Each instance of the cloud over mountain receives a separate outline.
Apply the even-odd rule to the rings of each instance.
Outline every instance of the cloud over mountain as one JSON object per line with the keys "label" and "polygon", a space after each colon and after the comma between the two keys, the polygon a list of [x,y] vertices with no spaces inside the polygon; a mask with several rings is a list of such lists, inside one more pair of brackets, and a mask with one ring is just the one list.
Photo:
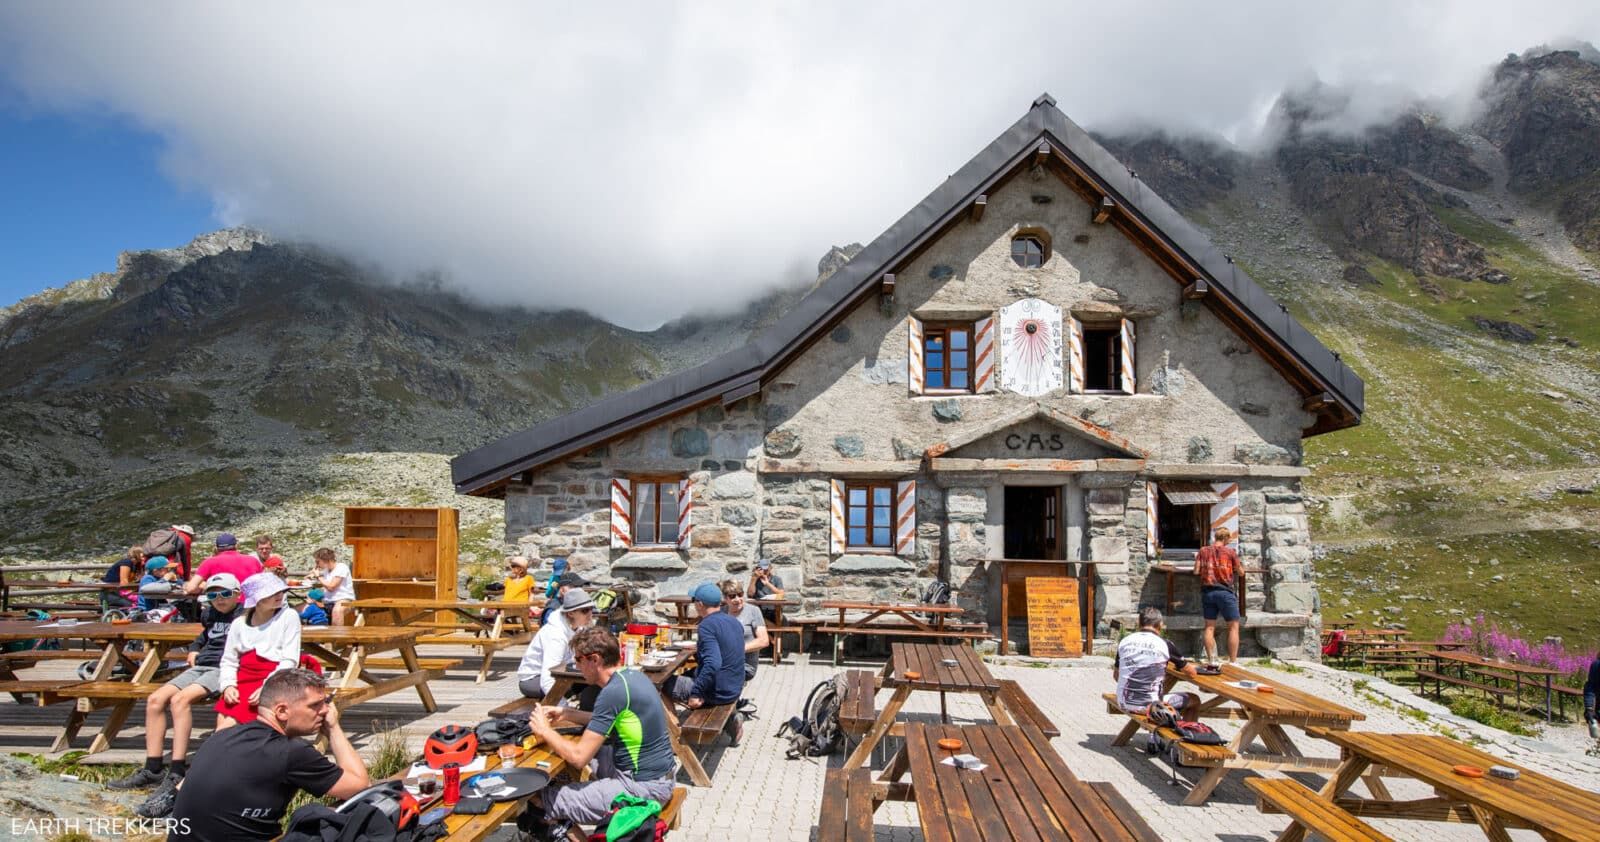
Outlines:
{"label": "cloud over mountain", "polygon": [[1075,120],[1099,128],[1149,125],[1217,134],[1244,144],[1257,137],[1280,93],[1318,81],[1354,90],[1345,120],[1382,120],[1399,103],[1420,95],[1464,115],[1488,70],[1485,59],[1560,37],[1600,40],[1600,8],[1591,3],[1340,3],[1309,9],[1278,3],[970,7],[966,4],[609,4],[579,9],[516,3],[409,6],[395,3],[107,4],[31,4],[0,7],[0,81],[31,108],[122,114],[167,140],[164,164],[174,180],[212,196],[221,222],[252,224],[285,238],[306,238],[381,265],[399,277],[436,271],[483,300],[552,308],[580,307],[627,326],[648,327],[689,312],[734,308],[775,283],[811,277],[820,247],[875,236],[1048,89]]}

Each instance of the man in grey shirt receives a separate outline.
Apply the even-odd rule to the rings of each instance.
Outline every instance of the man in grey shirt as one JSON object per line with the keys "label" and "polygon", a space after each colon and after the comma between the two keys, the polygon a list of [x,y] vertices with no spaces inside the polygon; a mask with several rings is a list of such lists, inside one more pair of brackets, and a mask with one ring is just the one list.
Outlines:
{"label": "man in grey shirt", "polygon": [[754,678],[759,665],[760,654],[769,644],[769,637],[764,616],[757,606],[748,602],[743,591],[735,581],[730,579],[719,583],[727,605],[727,612],[738,619],[743,629],[744,636],[745,676],[746,682]]}

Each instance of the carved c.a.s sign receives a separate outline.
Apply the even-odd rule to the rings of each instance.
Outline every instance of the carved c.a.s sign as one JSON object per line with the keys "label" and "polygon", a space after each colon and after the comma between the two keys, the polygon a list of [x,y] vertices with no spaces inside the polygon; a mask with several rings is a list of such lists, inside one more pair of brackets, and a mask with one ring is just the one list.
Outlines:
{"label": "carved c.a.s sign", "polygon": [[1024,434],[1012,433],[1005,436],[1003,442],[1007,450],[1029,452],[1037,451],[1044,452],[1057,452],[1064,449],[1065,444],[1060,433],[1052,433],[1047,435],[1039,433]]}

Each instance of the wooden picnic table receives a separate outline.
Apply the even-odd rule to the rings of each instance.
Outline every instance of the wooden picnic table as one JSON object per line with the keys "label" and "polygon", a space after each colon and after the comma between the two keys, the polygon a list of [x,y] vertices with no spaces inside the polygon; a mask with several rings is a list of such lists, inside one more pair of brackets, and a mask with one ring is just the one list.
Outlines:
{"label": "wooden picnic table", "polygon": [[[422,626],[428,633],[417,642],[427,644],[472,646],[480,650],[483,656],[475,683],[484,683],[491,668],[495,653],[504,648],[528,642],[536,625],[529,614],[543,606],[543,598],[524,603],[417,598],[387,598],[357,599],[351,604],[357,610],[355,626],[366,626],[368,613],[388,618],[390,626],[403,627],[429,623],[432,616],[442,612],[456,619],[455,627],[440,635],[438,623]],[[521,631],[508,634],[507,624],[520,625]],[[484,609],[495,610],[494,617],[483,616]],[[469,636],[460,636],[457,631],[469,632]]]}
{"label": "wooden picnic table", "polygon": [[885,665],[881,676],[883,685],[894,689],[893,695],[844,764],[844,768],[856,768],[865,764],[876,746],[894,728],[896,718],[913,691],[932,691],[940,694],[941,716],[946,722],[945,693],[971,693],[979,696],[995,722],[1004,725],[1013,725],[1013,718],[999,699],[1000,684],[971,647],[896,642],[891,644],[891,658]]}
{"label": "wooden picnic table", "polygon": [[[1505,673],[1510,673],[1514,683],[1517,700],[1520,706],[1523,678],[1527,677],[1531,681],[1541,678],[1545,692],[1545,711],[1547,722],[1552,719],[1554,702],[1553,680],[1561,673],[1551,669],[1512,662],[1497,661],[1462,651],[1435,650],[1424,653],[1432,662],[1434,669],[1429,673],[1419,673],[1419,689],[1425,685],[1426,676],[1434,679],[1436,698],[1441,696],[1443,683],[1453,683],[1444,669],[1446,661],[1457,668],[1459,682],[1465,686],[1483,687],[1482,682],[1474,682],[1466,677],[1469,670],[1480,678],[1493,679],[1497,689]],[[1500,704],[1500,697],[1497,693],[1496,698]]]}
{"label": "wooden picnic table", "polygon": [[[528,798],[521,798],[507,801],[495,802],[486,813],[476,815],[458,814],[453,811],[443,819],[447,833],[444,838],[454,842],[476,842],[486,838],[500,829],[502,825],[515,820],[525,808]],[[552,781],[567,771],[566,762],[546,745],[539,745],[522,753],[510,766],[529,768],[536,768],[540,762],[547,762],[549,766],[547,770]],[[502,762],[496,753],[485,756],[485,773],[509,765]],[[562,737],[576,741],[578,737]]]}
{"label": "wooden picnic table", "polygon": [[[1340,731],[1312,728],[1311,735],[1340,745],[1344,760],[1318,794],[1354,815],[1365,817],[1476,823],[1490,840],[1509,840],[1509,829],[1533,829],[1549,840],[1594,840],[1600,837],[1600,795],[1514,765],[1462,742],[1433,734],[1392,734]],[[1380,776],[1414,778],[1434,788],[1434,797],[1396,802],[1381,782]],[[1470,778],[1452,771],[1459,764],[1486,770],[1495,764],[1520,769],[1520,779],[1511,782],[1490,776]],[[1373,796],[1369,798],[1350,797],[1347,792],[1357,779],[1365,779]],[[1304,836],[1294,824],[1279,837],[1280,842],[1296,842]]]}
{"label": "wooden picnic table", "polygon": [[[966,628],[956,629],[948,623],[951,617],[965,613],[965,609],[953,604],[905,604],[831,600],[821,602],[819,606],[825,610],[838,610],[837,623],[819,625],[815,631],[833,635],[834,645],[833,664],[839,666],[843,639],[847,634],[871,634],[905,636],[920,636],[944,639],[969,640],[987,635]],[[887,624],[874,622],[885,616],[892,616],[895,620]],[[853,619],[847,619],[848,612],[866,612]]]}
{"label": "wooden picnic table", "polygon": [[[1199,675],[1192,678],[1168,664],[1164,692],[1171,692],[1179,681],[1191,682],[1201,692],[1200,718],[1244,719],[1241,729],[1227,747],[1234,756],[1208,768],[1182,803],[1189,806],[1202,805],[1229,770],[1239,769],[1326,773],[1338,765],[1335,760],[1305,757],[1284,729],[1288,726],[1304,729],[1315,727],[1333,731],[1347,731],[1353,722],[1366,719],[1365,715],[1326,699],[1257,675],[1232,664],[1223,664],[1221,675]],[[1132,719],[1112,743],[1123,746],[1140,727],[1139,722]],[[1273,687],[1270,693],[1236,685],[1244,679]],[[1259,736],[1268,751],[1264,753],[1247,751]]]}
{"label": "wooden picnic table", "polygon": [[[803,628],[798,626],[791,627],[784,623],[784,609],[799,607],[800,601],[785,597],[746,598],[746,602],[755,606],[773,609],[772,622],[767,626],[770,637],[773,665],[779,664],[782,657],[782,634],[793,633],[801,637],[800,644],[804,646]],[[680,595],[657,596],[656,602],[671,605],[675,610],[675,620],[669,625],[675,630],[691,629],[698,625],[699,618],[688,613],[693,600],[689,595]]]}
{"label": "wooden picnic table", "polygon": [[[1126,842],[1157,842],[1160,838],[1110,784],[1084,782],[1071,772],[1041,731],[1031,725],[988,725],[952,726],[912,722],[905,725],[905,762],[885,773],[880,791],[883,797],[915,801],[924,839],[936,842],[1062,839]],[[942,762],[957,752],[974,755],[987,767],[981,770],[958,769]],[[940,739],[958,739],[963,747],[954,753],[937,747]],[[908,771],[911,778],[909,790],[899,783]],[[824,795],[823,814],[829,814],[828,793]]]}

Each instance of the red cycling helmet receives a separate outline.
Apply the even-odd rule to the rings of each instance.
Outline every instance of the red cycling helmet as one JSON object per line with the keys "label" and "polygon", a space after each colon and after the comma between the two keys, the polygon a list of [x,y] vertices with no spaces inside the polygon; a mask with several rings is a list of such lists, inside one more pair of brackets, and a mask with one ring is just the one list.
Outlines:
{"label": "red cycling helmet", "polygon": [[442,769],[446,764],[455,763],[465,766],[474,761],[478,747],[478,739],[474,730],[458,725],[451,724],[441,727],[426,740],[424,746],[424,760],[431,769]]}
{"label": "red cycling helmet", "polygon": [[369,788],[354,795],[337,808],[336,812],[349,812],[362,803],[369,803],[393,822],[396,830],[407,830],[415,824],[420,812],[420,808],[416,798],[409,793],[399,781],[389,781]]}

